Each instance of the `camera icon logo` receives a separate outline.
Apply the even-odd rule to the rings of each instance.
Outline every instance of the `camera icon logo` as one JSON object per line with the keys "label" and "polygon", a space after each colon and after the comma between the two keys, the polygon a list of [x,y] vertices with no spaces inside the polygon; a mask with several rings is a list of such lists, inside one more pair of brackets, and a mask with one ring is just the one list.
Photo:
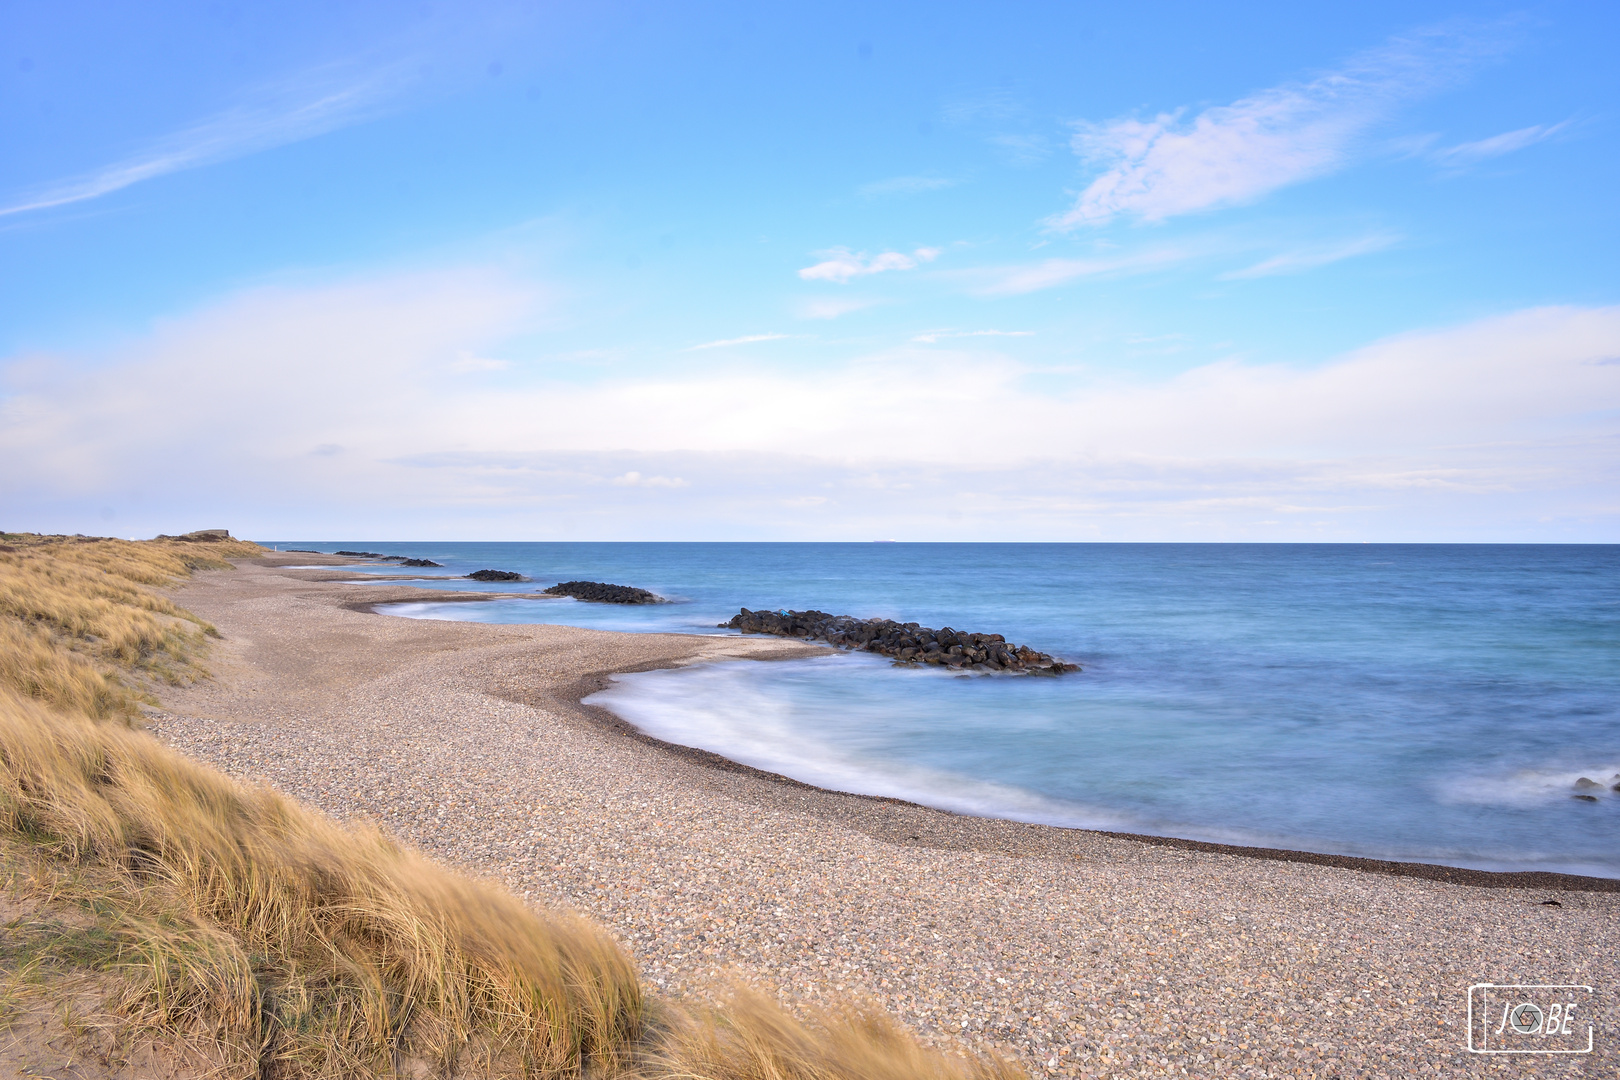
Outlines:
{"label": "camera icon logo", "polygon": [[1593,1052],[1594,1027],[1590,1020],[1593,989],[1588,986],[1548,984],[1499,984],[1481,983],[1468,987],[1468,1017],[1467,1050],[1482,1054],[1581,1054]]}

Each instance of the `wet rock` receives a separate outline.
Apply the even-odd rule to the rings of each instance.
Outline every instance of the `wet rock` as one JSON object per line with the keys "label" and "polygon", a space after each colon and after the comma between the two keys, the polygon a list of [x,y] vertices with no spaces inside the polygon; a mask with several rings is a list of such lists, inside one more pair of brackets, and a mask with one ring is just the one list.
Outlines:
{"label": "wet rock", "polygon": [[662,598],[644,589],[616,584],[584,581],[571,581],[560,583],[544,590],[545,594],[571,597],[582,601],[623,604],[653,604],[667,602]]}
{"label": "wet rock", "polygon": [[1578,790],[1595,789],[1603,786],[1588,778],[1583,776],[1575,780],[1574,787]]}
{"label": "wet rock", "polygon": [[484,569],[465,575],[466,578],[485,582],[511,582],[528,580],[520,573],[489,569]]}
{"label": "wet rock", "polygon": [[966,632],[947,627],[936,630],[913,623],[899,623],[886,619],[865,620],[817,611],[753,611],[744,607],[739,614],[720,626],[741,631],[825,642],[843,649],[867,651],[893,657],[897,663],[937,665],[962,670],[1053,675],[1080,670],[1079,665],[1066,663],[1028,647],[1009,644],[1002,635]]}
{"label": "wet rock", "polygon": [[382,554],[373,552],[367,552],[348,550],[340,550],[334,553],[339,556],[358,558],[382,559],[386,558]]}
{"label": "wet rock", "polygon": [[403,560],[400,565],[403,567],[440,567],[443,565],[431,560],[423,559],[408,558]]}
{"label": "wet rock", "polygon": [[1595,796],[1583,794],[1578,794],[1571,796],[1572,799],[1594,803],[1599,801]]}

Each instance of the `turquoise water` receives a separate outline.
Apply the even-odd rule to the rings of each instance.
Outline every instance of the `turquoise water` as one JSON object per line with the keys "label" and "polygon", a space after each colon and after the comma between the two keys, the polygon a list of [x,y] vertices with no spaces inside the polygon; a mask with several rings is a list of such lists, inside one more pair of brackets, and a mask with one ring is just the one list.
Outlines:
{"label": "turquoise water", "polygon": [[[424,556],[448,564],[422,585],[510,593],[577,577],[641,586],[678,602],[640,609],[543,599],[391,606],[401,616],[711,633],[740,606],[809,608],[994,632],[1085,666],[1082,674],[1053,678],[962,676],[896,668],[871,655],[838,654],[800,662],[733,662],[626,676],[592,699],[652,734],[831,788],[900,797],[948,809],[1024,820],[1496,869],[1552,869],[1620,877],[1620,711],[1620,548],[1607,546],[743,544],[345,544],[293,544]],[[485,567],[525,572],[533,584],[479,586],[450,576]],[[1596,803],[1573,799],[1580,776],[1601,782]]]}

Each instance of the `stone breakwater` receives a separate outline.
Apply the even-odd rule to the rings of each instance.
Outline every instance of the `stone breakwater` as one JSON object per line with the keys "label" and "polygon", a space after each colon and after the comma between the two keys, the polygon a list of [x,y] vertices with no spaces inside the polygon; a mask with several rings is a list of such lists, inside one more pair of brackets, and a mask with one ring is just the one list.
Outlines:
{"label": "stone breakwater", "polygon": [[1054,675],[1081,670],[1079,665],[1062,662],[1043,652],[1008,643],[1002,635],[964,632],[945,627],[937,630],[914,623],[901,623],[883,619],[866,620],[814,611],[754,611],[744,608],[721,628],[824,642],[840,648],[873,652],[894,658],[898,663],[935,665],[984,672],[1012,672],[1043,675]]}
{"label": "stone breakwater", "polygon": [[466,578],[486,582],[516,582],[529,580],[521,574],[514,572],[489,569],[484,569],[464,575]]}
{"label": "stone breakwater", "polygon": [[544,594],[566,596],[584,601],[623,604],[654,604],[665,602],[662,598],[646,590],[635,587],[606,583],[583,581],[563,582],[543,590]]}

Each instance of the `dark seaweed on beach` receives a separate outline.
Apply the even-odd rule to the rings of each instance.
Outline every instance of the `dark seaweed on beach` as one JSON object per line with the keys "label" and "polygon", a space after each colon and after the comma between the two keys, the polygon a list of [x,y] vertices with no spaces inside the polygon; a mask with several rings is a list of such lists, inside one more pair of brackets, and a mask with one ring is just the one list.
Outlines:
{"label": "dark seaweed on beach", "polygon": [[900,623],[884,619],[865,620],[817,611],[752,611],[744,608],[721,628],[825,642],[841,648],[874,652],[895,658],[898,663],[935,665],[986,672],[1016,672],[1045,675],[1056,675],[1080,670],[1080,665],[1062,662],[1043,652],[1007,643],[1003,635],[964,632],[945,627],[937,630],[914,623]]}

